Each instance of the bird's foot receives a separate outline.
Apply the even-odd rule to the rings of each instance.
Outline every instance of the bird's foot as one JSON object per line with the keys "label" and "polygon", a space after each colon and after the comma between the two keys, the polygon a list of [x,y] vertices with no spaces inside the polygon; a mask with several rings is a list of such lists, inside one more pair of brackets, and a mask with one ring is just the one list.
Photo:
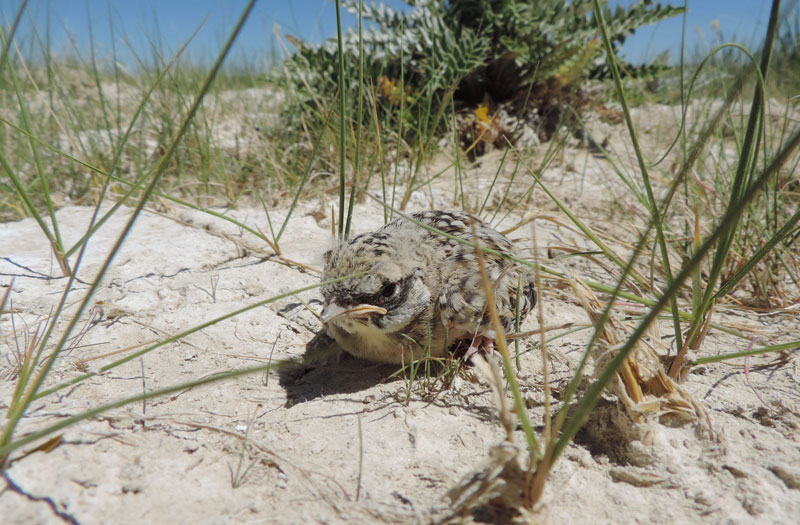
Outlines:
{"label": "bird's foot", "polygon": [[470,361],[473,355],[480,351],[482,351],[487,354],[494,352],[494,340],[490,338],[481,335],[477,335],[473,338],[464,358],[466,361]]}

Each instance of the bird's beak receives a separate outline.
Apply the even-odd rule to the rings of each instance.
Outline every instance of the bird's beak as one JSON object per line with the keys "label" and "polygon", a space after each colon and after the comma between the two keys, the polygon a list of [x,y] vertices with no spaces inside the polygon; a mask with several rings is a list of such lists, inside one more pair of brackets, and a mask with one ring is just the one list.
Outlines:
{"label": "bird's beak", "polygon": [[368,304],[361,304],[345,308],[336,303],[331,303],[325,307],[320,316],[323,323],[325,323],[342,318],[359,319],[369,318],[374,315],[385,315],[388,311],[384,308]]}

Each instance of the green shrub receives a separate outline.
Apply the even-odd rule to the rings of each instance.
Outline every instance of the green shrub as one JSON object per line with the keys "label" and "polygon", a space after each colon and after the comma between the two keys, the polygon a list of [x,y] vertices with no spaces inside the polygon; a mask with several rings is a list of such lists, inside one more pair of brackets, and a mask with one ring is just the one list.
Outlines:
{"label": "green shrub", "polygon": [[[548,0],[536,2],[516,0],[405,0],[411,9],[398,11],[384,5],[363,5],[361,14],[366,22],[361,42],[355,29],[343,36],[343,48],[346,55],[345,83],[353,90],[357,83],[359,43],[364,54],[365,79],[383,88],[377,92],[383,99],[384,109],[396,106],[400,93],[404,93],[408,104],[423,101],[431,107],[447,102],[446,94],[451,86],[457,86],[455,101],[460,107],[474,107],[480,103],[494,104],[524,98],[530,86],[536,83],[540,99],[557,98],[576,89],[591,77],[603,77],[606,73],[605,61],[592,14],[591,2],[586,0]],[[336,92],[338,78],[336,38],[319,45],[306,44],[292,39],[298,48],[280,71],[304,94],[299,100],[304,103]],[[615,51],[639,27],[682,13],[683,9],[644,0],[629,7],[603,8]],[[344,0],[344,6],[357,14],[360,3],[356,0]],[[407,126],[412,133],[417,126]]]}

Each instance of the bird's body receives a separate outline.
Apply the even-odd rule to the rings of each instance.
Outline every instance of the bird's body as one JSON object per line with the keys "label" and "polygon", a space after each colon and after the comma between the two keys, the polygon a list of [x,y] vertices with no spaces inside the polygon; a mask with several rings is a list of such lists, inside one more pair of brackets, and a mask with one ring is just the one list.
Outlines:
{"label": "bird's body", "polygon": [[[485,295],[474,247],[428,230],[411,221],[402,218],[391,222],[374,232],[362,234],[337,246],[325,254],[323,281],[360,273],[357,277],[324,286],[322,290],[326,305],[322,318],[327,331],[346,352],[365,359],[390,363],[406,363],[426,356],[443,357],[455,341],[465,339],[475,340],[483,338],[492,340],[495,336],[485,305]],[[506,331],[513,329],[516,313],[517,295],[520,290],[520,316],[524,317],[537,300],[531,273],[527,267],[484,251],[484,258],[498,314]],[[410,215],[413,219],[457,238],[473,242],[472,224],[474,220],[480,246],[507,255],[514,255],[513,245],[506,237],[470,214],[458,211],[428,211]]]}

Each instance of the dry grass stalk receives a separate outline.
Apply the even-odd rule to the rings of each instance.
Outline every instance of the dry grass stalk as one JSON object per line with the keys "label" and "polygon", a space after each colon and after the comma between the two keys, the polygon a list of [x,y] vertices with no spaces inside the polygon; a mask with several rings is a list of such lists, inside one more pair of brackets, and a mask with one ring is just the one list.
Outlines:
{"label": "dry grass stalk", "polygon": [[465,516],[476,508],[490,503],[512,509],[521,508],[522,489],[525,477],[518,460],[521,450],[513,441],[513,423],[502,383],[502,375],[496,360],[490,356],[487,360],[479,353],[472,357],[472,362],[491,387],[498,410],[499,419],[506,432],[506,439],[490,447],[486,458],[474,469],[461,478],[459,482],[446,493],[450,500],[452,512],[442,521],[448,521],[460,516]]}
{"label": "dry grass stalk", "polygon": [[510,509],[522,509],[521,500],[522,493],[521,488],[524,482],[525,474],[520,467],[518,459],[520,448],[516,445],[505,440],[490,448],[486,458],[473,470],[467,474],[452,488],[447,492],[447,496],[451,501],[451,512],[441,522],[450,522],[467,515],[473,510],[483,505],[492,504]]}
{"label": "dry grass stalk", "polygon": [[[654,345],[662,345],[655,328],[651,328],[650,336],[639,341],[618,372],[616,379],[609,384],[609,391],[617,396],[634,423],[644,423],[647,415],[661,416],[666,414],[692,420],[701,418],[704,412],[694,399],[666,374],[661,363],[660,354]],[[605,325],[595,352],[595,370],[600,372],[615,355],[619,347],[624,343],[628,331],[624,324],[611,317]],[[574,278],[571,283],[576,296],[594,323],[598,320],[603,310],[603,306],[591,290]]]}
{"label": "dry grass stalk", "polygon": [[[530,473],[523,470],[519,463],[520,447],[513,443],[513,425],[509,408],[505,398],[500,369],[495,360],[486,360],[479,353],[471,358],[476,367],[492,388],[498,408],[499,418],[506,432],[506,439],[490,448],[486,458],[472,471],[463,477],[447,494],[452,503],[452,511],[441,522],[447,522],[466,515],[479,506],[490,505],[510,513],[509,520],[511,516],[518,517],[525,512],[529,498],[526,494],[529,481]],[[478,236],[473,222],[473,235],[476,245],[476,253],[486,295],[486,307],[497,337],[495,341],[496,348],[506,366],[510,367],[510,359],[504,330],[494,306],[492,287],[485,268],[482,251],[478,245]],[[512,373],[509,378],[509,368],[506,368],[508,379],[511,383],[512,392],[519,393],[519,388]],[[530,424],[525,415],[517,404],[516,410],[523,423]],[[531,456],[536,455],[536,450],[532,449]]]}

